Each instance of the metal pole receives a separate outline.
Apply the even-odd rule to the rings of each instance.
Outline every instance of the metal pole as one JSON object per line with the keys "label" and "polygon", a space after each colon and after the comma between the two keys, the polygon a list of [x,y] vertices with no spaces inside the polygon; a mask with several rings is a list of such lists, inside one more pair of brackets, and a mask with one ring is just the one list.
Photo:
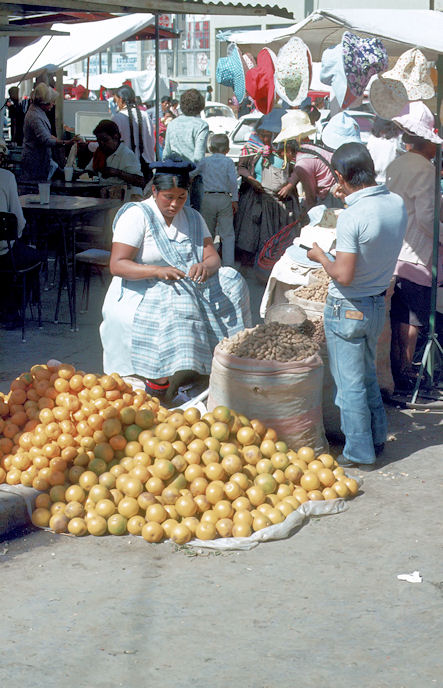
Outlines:
{"label": "metal pole", "polygon": [[156,12],[155,17],[155,87],[155,142],[156,158],[158,161],[160,157],[159,152],[159,127],[160,119],[159,115],[160,99],[160,93],[159,76],[160,66],[159,43],[159,17]]}

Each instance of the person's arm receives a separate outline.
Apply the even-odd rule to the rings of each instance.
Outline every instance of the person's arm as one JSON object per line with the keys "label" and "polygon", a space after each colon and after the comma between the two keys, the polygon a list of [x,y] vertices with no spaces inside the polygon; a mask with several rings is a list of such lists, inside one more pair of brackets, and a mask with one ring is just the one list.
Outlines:
{"label": "person's arm", "polygon": [[148,161],[153,162],[155,159],[155,143],[152,123],[149,117],[145,111],[142,114],[144,124],[143,131],[143,142],[144,150],[143,152]]}
{"label": "person's arm", "polygon": [[226,158],[227,162],[227,173],[229,188],[232,198],[233,203],[238,202],[238,190],[237,177],[237,173],[234,162],[230,158]]}
{"label": "person's arm", "polygon": [[110,271],[112,275],[133,281],[156,278],[162,280],[179,280],[185,276],[184,272],[174,267],[170,266],[164,267],[155,265],[141,264],[135,262],[135,258],[139,249],[135,247],[122,243],[114,242],[112,246],[110,262]]}
{"label": "person's arm", "polygon": [[[426,170],[426,174],[421,174],[417,175],[414,185],[414,195],[415,215],[417,223],[417,230],[430,238],[433,238],[434,228],[435,198],[434,188],[435,180],[435,170],[433,166]],[[443,225],[440,221],[440,242],[443,242]]]}
{"label": "person's arm", "polygon": [[307,252],[307,257],[312,260],[321,264],[328,275],[335,281],[344,286],[350,286],[354,278],[357,259],[357,253],[348,253],[340,251],[336,251],[336,260],[333,262],[329,260],[323,250],[314,241],[312,249]]}
{"label": "person's arm", "polygon": [[205,157],[208,137],[209,133],[209,128],[206,122],[205,125],[197,132],[195,140],[195,145],[194,160],[196,161],[200,160]]}
{"label": "person's arm", "polygon": [[105,179],[111,177],[117,177],[119,178],[130,186],[141,187],[143,188],[145,185],[145,180],[143,176],[138,174],[131,173],[126,171],[111,167],[106,167],[100,172]]}
{"label": "person's arm", "polygon": [[35,139],[40,143],[46,145],[53,147],[60,143],[57,138],[50,133],[50,128],[40,119],[34,116],[32,123],[32,128]]}
{"label": "person's arm", "polygon": [[171,129],[169,126],[166,128],[166,132],[164,144],[162,155],[162,160],[166,160],[170,157],[171,153],[171,146],[170,142],[171,136]]}
{"label": "person's arm", "polygon": [[312,177],[312,173],[302,165],[296,165],[295,169],[298,179],[302,184],[305,195],[305,205],[306,211],[313,207],[316,203],[316,180]]}
{"label": "person's arm", "polygon": [[252,164],[255,156],[250,155],[239,157],[238,169],[238,173],[240,177],[241,176],[243,180],[250,184],[254,189],[260,192],[264,190],[260,182],[256,179],[251,171]]}
{"label": "person's arm", "polygon": [[221,265],[221,261],[219,256],[210,237],[206,237],[204,240],[204,245],[202,262],[194,264],[190,267],[188,275],[193,281],[202,283],[206,281],[207,279],[218,271]]}

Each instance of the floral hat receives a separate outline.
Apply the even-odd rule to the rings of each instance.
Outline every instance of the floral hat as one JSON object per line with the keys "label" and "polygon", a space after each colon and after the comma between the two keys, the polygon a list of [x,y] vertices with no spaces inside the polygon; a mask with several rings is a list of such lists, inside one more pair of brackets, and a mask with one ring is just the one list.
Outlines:
{"label": "floral hat", "polygon": [[278,143],[287,140],[304,138],[316,132],[316,127],[312,125],[309,117],[307,113],[299,109],[294,110],[288,110],[281,120],[282,127],[280,132],[274,140],[274,143]]}
{"label": "floral hat", "polygon": [[276,57],[274,52],[268,48],[264,48],[257,54],[257,66],[250,69],[246,72],[245,80],[247,93],[253,98],[256,108],[264,114],[268,114],[272,110],[272,106],[274,101],[275,89],[274,77]]}
{"label": "floral hat", "polygon": [[332,87],[337,100],[341,108],[349,107],[356,99],[361,97],[372,76],[386,70],[388,66],[388,55],[380,39],[376,38],[363,38],[349,32],[345,32],[339,45],[325,50],[322,55],[320,80]]}
{"label": "floral hat", "polygon": [[397,80],[403,84],[406,90],[409,101],[426,100],[434,97],[435,93],[434,86],[430,75],[430,71],[425,55],[417,48],[412,48],[401,55],[398,59],[393,69],[382,74],[383,79]]}
{"label": "floral hat", "polygon": [[245,80],[245,69],[243,60],[240,51],[235,43],[230,43],[227,50],[227,56],[218,60],[216,71],[216,78],[217,82],[225,86],[232,88],[239,103],[243,101],[246,95]]}
{"label": "floral hat", "polygon": [[386,79],[383,74],[383,78],[378,76],[371,81],[369,89],[369,99],[372,106],[377,115],[383,119],[390,120],[401,114],[408,103],[408,96],[404,84],[400,81],[392,79]]}
{"label": "floral hat", "polygon": [[275,72],[275,89],[282,100],[292,106],[297,106],[306,98],[309,88],[312,75],[312,60],[310,52],[305,43],[299,38],[294,35],[280,50],[277,57]]}

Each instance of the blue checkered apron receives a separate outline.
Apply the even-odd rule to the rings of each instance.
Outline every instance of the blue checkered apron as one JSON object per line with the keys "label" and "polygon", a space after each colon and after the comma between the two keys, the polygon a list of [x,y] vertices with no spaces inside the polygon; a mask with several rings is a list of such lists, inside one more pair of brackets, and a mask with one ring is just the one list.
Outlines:
{"label": "blue checkered apron", "polygon": [[[222,338],[228,337],[251,325],[248,287],[242,276],[232,268],[222,268],[204,283],[198,284],[186,277],[178,281],[167,281],[152,279],[144,281],[145,291],[134,317],[132,329],[132,361],[134,373],[153,379],[169,376],[180,370],[193,370],[202,374],[210,374],[213,349]],[[152,234],[162,258],[170,265],[182,270],[187,274],[191,265],[203,260],[203,227],[198,214],[190,208],[184,208],[189,228],[189,238],[179,242],[171,239],[167,236],[160,221],[152,210],[144,204],[136,205],[144,211]],[[139,290],[140,285],[124,280],[123,288]]]}

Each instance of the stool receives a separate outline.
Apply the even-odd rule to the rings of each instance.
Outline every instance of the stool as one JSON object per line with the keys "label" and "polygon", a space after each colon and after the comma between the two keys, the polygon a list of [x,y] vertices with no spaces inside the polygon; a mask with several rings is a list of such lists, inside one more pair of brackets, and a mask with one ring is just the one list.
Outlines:
{"label": "stool", "polygon": [[97,273],[99,275],[103,285],[104,285],[102,270],[108,267],[110,259],[111,253],[108,251],[96,248],[91,248],[76,254],[76,261],[83,264],[84,268],[84,277],[82,297],[82,304],[86,306],[79,311],[83,313],[88,311],[89,301],[90,278],[92,269],[95,268]]}

